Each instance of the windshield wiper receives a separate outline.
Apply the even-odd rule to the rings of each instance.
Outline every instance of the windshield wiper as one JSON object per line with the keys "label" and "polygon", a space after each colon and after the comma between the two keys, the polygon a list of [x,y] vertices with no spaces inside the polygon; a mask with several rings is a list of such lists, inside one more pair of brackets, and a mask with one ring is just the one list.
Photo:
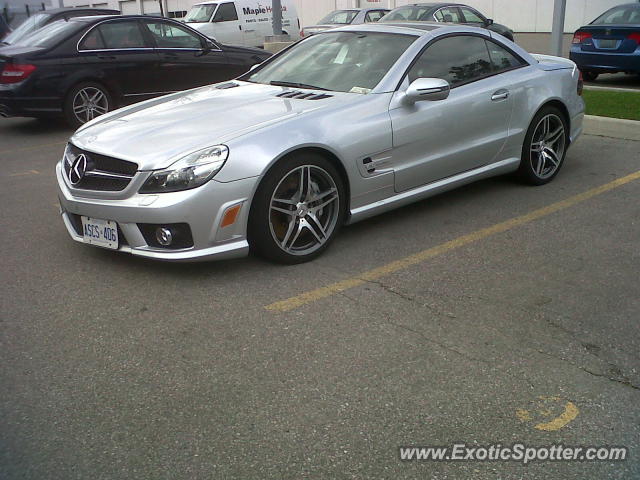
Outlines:
{"label": "windshield wiper", "polygon": [[286,87],[301,88],[314,89],[318,90],[329,91],[329,89],[321,87],[306,84],[302,83],[293,82],[279,81],[271,81],[269,85]]}

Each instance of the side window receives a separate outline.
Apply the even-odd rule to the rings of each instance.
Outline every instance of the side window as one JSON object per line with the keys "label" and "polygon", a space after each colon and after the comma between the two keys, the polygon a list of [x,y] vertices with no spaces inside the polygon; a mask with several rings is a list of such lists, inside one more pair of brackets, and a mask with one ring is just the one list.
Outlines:
{"label": "side window", "polygon": [[218,22],[233,21],[238,20],[238,17],[235,5],[234,3],[224,3],[219,6],[217,11],[212,21],[213,22]]}
{"label": "side window", "polygon": [[476,36],[461,36],[446,37],[434,43],[425,50],[409,72],[409,80],[413,81],[418,78],[439,78],[447,80],[453,86],[470,82],[490,74],[493,72],[491,60],[484,39]]}
{"label": "side window", "polygon": [[484,19],[481,18],[478,13],[469,8],[461,7],[459,8],[462,12],[465,19],[465,23],[477,23],[484,24]]}
{"label": "side window", "polygon": [[385,11],[371,11],[366,14],[365,19],[366,22],[376,22],[380,20],[381,17],[385,15]]}
{"label": "side window", "polygon": [[118,21],[116,22],[107,22],[100,25],[94,30],[99,30],[106,49],[122,49],[150,47],[150,45],[146,45],[137,21]]}
{"label": "side window", "polygon": [[95,50],[104,49],[105,46],[98,28],[93,28],[89,33],[84,39],[80,45],[79,50]]}
{"label": "side window", "polygon": [[504,48],[492,41],[486,41],[494,70],[495,71],[503,71],[522,66],[527,64],[514,55]]}
{"label": "side window", "polygon": [[457,7],[445,7],[437,11],[434,15],[437,21],[441,22],[452,23],[463,23],[458,10]]}
{"label": "side window", "polygon": [[179,26],[159,21],[146,21],[145,24],[152,35],[158,48],[173,48],[196,49],[202,49],[202,44],[201,39],[189,31]]}

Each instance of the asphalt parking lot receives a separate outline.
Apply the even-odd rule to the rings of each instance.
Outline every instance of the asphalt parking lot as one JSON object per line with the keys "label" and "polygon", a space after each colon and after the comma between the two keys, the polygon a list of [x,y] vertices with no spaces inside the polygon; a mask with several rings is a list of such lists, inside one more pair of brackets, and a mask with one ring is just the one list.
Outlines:
{"label": "asphalt parking lot", "polygon": [[[71,131],[60,124],[24,119],[3,120],[0,124],[2,254],[0,479],[321,478],[625,479],[640,478],[640,338],[638,327],[640,304],[640,143],[585,135],[572,147],[559,178],[543,188],[526,187],[506,178],[487,180],[345,228],[326,254],[310,264],[284,267],[253,258],[218,263],[182,264],[157,263],[78,244],[70,240],[58,214],[53,168]],[[548,445],[627,446],[630,458],[623,462],[534,462],[526,466],[513,462],[400,462],[398,447],[405,445],[437,446],[455,443]]]}

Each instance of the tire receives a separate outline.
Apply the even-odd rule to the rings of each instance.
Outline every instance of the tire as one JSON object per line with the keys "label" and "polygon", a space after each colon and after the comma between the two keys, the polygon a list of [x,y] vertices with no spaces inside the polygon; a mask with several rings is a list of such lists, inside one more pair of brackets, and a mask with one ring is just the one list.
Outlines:
{"label": "tire", "polygon": [[344,181],[334,166],[324,157],[315,153],[306,152],[286,157],[271,168],[259,186],[252,203],[248,227],[248,238],[251,250],[268,260],[286,264],[298,264],[312,260],[324,252],[334,238],[344,221],[346,202]]}
{"label": "tire", "polygon": [[595,81],[598,77],[600,75],[596,72],[590,71],[582,71],[583,80],[591,82]]}
{"label": "tire", "polygon": [[[103,85],[93,82],[84,82],[76,85],[70,89],[65,98],[64,105],[64,114],[67,121],[72,127],[76,128],[98,116],[113,110],[114,106],[113,99],[109,92]],[[85,106],[84,110],[80,108]]]}
{"label": "tire", "polygon": [[559,109],[553,106],[545,106],[535,115],[528,129],[523,146],[520,165],[517,173],[520,179],[529,185],[543,185],[553,180],[560,170],[565,159],[569,143],[568,123],[563,114]]}

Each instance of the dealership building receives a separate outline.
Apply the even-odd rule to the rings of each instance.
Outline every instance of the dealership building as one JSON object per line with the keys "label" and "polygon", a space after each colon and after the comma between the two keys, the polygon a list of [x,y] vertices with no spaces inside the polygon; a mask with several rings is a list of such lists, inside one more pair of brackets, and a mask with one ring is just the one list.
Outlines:
{"label": "dealership building", "polygon": [[[507,25],[516,32],[551,32],[554,0],[464,0],[459,2],[475,7],[487,16],[499,23]],[[63,6],[77,7],[106,7],[120,10],[124,14],[159,14],[162,7],[167,16],[180,17],[194,4],[204,0],[54,0],[54,4],[59,1]],[[302,26],[313,24],[332,10],[358,7],[378,7],[391,8],[417,2],[408,0],[295,0]],[[572,32],[580,26],[591,21],[609,8],[633,0],[567,0],[567,9],[565,27],[565,32]],[[270,0],[255,0],[256,5],[266,6],[270,4]]]}

